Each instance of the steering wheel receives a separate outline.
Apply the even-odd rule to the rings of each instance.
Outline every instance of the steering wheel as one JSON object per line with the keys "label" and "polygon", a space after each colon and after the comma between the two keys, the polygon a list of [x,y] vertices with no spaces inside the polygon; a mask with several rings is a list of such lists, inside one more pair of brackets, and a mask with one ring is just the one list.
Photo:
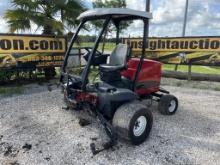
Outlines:
{"label": "steering wheel", "polygon": [[[89,56],[92,51],[93,48],[91,47],[85,47],[84,49],[87,51],[83,56],[86,61],[88,61]],[[94,58],[101,56],[102,54],[100,51],[96,50]]]}

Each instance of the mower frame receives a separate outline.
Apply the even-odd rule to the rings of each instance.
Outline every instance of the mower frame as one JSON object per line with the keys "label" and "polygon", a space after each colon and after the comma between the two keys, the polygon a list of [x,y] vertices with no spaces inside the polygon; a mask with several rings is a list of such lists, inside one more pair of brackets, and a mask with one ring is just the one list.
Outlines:
{"label": "mower frame", "polygon": [[[78,93],[74,97],[74,99],[67,99],[67,105],[71,107],[79,102],[83,104],[86,103],[90,104],[88,109],[93,112],[98,118],[101,122],[111,140],[109,146],[116,144],[118,135],[116,129],[112,126],[111,122],[112,118],[107,116],[107,112],[100,111],[100,109],[104,109],[112,114],[108,115],[110,116],[114,115],[115,111],[111,113],[111,108],[106,106],[107,105],[102,105],[102,102],[107,102],[106,99],[110,99],[110,100],[114,97],[119,96],[119,101],[123,102],[117,108],[119,109],[124,106],[129,114],[131,112],[127,109],[131,109],[132,104],[129,102],[134,102],[134,106],[135,105],[139,106],[139,109],[143,110],[145,108],[143,106],[136,103],[135,100],[139,100],[141,99],[136,92],[136,88],[137,82],[139,76],[143,65],[147,61],[144,61],[145,55],[145,48],[147,47],[149,26],[149,21],[152,17],[151,13],[121,8],[105,8],[100,9],[95,9],[87,11],[81,14],[78,18],[81,22],[76,30],[75,34],[71,40],[65,56],[64,62],[61,73],[60,81],[63,86],[64,90],[64,95],[68,97],[69,94],[74,93]],[[119,88],[109,88],[100,90],[98,96],[97,93],[98,93],[96,85],[90,85],[88,88],[88,77],[92,62],[95,55],[103,34],[112,20],[116,28],[116,46],[119,42],[120,22],[124,20],[142,20],[144,24],[143,33],[143,42],[141,55],[137,64],[133,80],[129,83],[131,83],[132,87],[126,90],[121,90],[121,88],[118,92],[114,92]],[[66,68],[68,59],[71,49],[73,45],[76,41],[78,34],[80,30],[87,21],[96,20],[100,19],[104,19],[104,23],[102,28],[89,55],[87,63],[80,77],[70,75],[66,72]],[[160,101],[161,98],[163,98],[164,94],[169,94],[169,92],[159,87],[156,92],[153,92],[145,97],[157,97],[156,101]],[[148,135],[150,131],[152,124],[152,116],[151,112],[146,112],[150,119],[150,124],[148,132],[143,136],[141,141],[133,141],[132,144],[138,144],[144,141]],[[160,106],[164,114],[168,112],[163,110],[164,105],[169,107],[169,104],[163,104]],[[70,89],[73,81],[78,86],[74,89]],[[164,98],[165,102],[174,99],[170,96],[169,98]],[[66,85],[63,81],[64,77],[67,77],[67,82]],[[113,92],[118,93],[111,97],[110,97]],[[124,95],[120,97],[120,91]],[[95,152],[94,145],[92,150]],[[82,108],[81,105],[78,109]],[[160,92],[162,93],[155,93]],[[106,93],[108,94],[101,94]],[[177,104],[178,107],[178,101]]]}

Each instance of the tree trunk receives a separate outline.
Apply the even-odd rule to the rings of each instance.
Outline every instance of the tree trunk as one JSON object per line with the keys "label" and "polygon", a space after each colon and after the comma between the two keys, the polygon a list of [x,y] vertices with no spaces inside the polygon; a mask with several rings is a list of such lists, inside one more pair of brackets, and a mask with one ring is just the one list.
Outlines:
{"label": "tree trunk", "polygon": [[[195,73],[191,73],[191,80],[206,81],[213,81],[220,82],[220,75],[214,74],[205,74]],[[163,71],[162,74],[163,77],[172,78],[182,79],[187,80],[188,78],[188,74],[187,72],[171,71]]]}

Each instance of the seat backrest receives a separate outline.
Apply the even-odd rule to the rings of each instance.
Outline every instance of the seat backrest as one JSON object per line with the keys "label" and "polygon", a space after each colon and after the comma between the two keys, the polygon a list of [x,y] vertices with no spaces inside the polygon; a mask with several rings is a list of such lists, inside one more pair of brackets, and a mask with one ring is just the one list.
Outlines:
{"label": "seat backrest", "polygon": [[127,60],[127,59],[129,55],[130,50],[128,45],[126,44],[120,44],[122,43],[118,44],[112,52],[110,56],[109,63],[111,65],[116,66],[120,65],[121,66],[126,66]]}

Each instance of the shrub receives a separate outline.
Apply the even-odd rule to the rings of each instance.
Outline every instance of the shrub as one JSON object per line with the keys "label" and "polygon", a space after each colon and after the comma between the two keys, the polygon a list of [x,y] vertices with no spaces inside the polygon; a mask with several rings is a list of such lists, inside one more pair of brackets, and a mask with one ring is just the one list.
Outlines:
{"label": "shrub", "polygon": [[10,80],[12,76],[16,74],[14,71],[2,70],[0,70],[0,82],[5,82]]}

